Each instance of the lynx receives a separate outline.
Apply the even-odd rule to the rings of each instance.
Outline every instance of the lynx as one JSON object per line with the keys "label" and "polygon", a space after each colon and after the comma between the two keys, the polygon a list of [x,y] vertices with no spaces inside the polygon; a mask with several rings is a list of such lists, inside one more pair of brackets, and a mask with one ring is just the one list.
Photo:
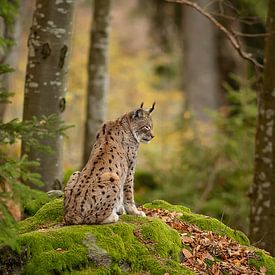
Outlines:
{"label": "lynx", "polygon": [[134,175],[138,148],[140,143],[149,143],[154,136],[152,132],[153,127],[151,114],[155,106],[155,102],[150,109],[144,109],[142,102],[140,108],[125,114],[114,121],[110,121],[104,124],[98,133],[88,161],[82,171],[78,171],[72,174],[64,191],[64,220],[66,224],[103,224],[117,222],[119,219],[119,215],[126,213],[136,215],[145,216],[144,212],[137,210],[134,200]]}

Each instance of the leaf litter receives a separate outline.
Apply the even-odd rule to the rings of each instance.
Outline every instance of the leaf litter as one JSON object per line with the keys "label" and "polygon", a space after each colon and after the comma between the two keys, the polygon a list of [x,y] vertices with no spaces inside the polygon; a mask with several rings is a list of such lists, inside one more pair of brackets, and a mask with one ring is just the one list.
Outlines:
{"label": "leaf litter", "polygon": [[240,244],[226,236],[222,236],[213,232],[201,230],[196,226],[183,221],[178,218],[183,214],[162,209],[151,209],[140,207],[141,210],[145,212],[146,216],[159,218],[172,228],[178,231],[180,235],[183,247],[181,252],[180,259],[182,265],[188,267],[198,274],[210,274],[217,275],[226,274],[239,275],[241,274],[262,275],[266,274],[266,267],[261,267],[259,271],[254,267],[249,265],[249,260],[256,257],[255,253],[248,247]]}

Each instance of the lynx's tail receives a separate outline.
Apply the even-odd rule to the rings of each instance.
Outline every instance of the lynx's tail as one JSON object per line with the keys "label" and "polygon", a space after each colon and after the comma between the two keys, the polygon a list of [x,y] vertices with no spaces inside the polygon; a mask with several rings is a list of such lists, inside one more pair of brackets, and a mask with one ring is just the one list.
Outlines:
{"label": "lynx's tail", "polygon": [[64,190],[64,210],[68,209],[70,206],[70,204],[72,196],[73,189],[75,185],[78,181],[80,176],[80,171],[75,171],[70,177],[68,181]]}
{"label": "lynx's tail", "polygon": [[80,171],[75,171],[70,177],[64,190],[64,220],[66,224],[81,224],[83,220],[83,218],[79,216],[74,213],[73,196],[72,197],[73,190],[75,186],[79,179],[80,175]]}

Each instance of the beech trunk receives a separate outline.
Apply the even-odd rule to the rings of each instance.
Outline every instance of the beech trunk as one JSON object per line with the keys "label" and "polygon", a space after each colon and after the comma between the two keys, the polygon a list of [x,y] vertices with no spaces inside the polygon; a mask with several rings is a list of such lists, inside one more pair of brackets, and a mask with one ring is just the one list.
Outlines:
{"label": "beech trunk", "polygon": [[106,104],[106,99],[109,81],[108,76],[108,58],[109,36],[111,17],[111,0],[99,1],[101,0],[95,0],[94,3],[93,16],[90,40],[90,50],[88,68],[88,85],[87,94],[86,117],[83,159],[83,164],[85,164],[89,157],[91,149],[95,141],[96,133],[106,118],[107,109]]}
{"label": "beech trunk", "polygon": [[[183,23],[184,43],[184,57],[185,79],[185,88],[187,104],[190,111],[194,114],[195,118],[202,122],[211,122],[210,118],[207,114],[206,110],[216,110],[219,105],[219,87],[218,76],[217,53],[216,41],[215,37],[217,31],[210,21],[195,10],[189,7],[183,7],[184,9]],[[207,0],[200,0],[196,2],[201,6],[205,6],[208,2]]]}
{"label": "beech trunk", "polygon": [[[62,113],[65,109],[65,102],[66,84],[68,64],[68,56],[70,49],[74,1],[68,0],[49,1],[37,0],[28,42],[28,57],[25,84],[23,119],[28,120],[35,116],[39,118],[43,115],[47,116],[54,114],[62,118]],[[38,160],[41,166],[36,171],[42,175],[42,179],[45,185],[39,188],[46,191],[61,188],[63,177],[62,144],[63,146],[62,136],[59,135],[45,140],[41,140],[42,144],[49,145],[52,149],[54,153],[39,152],[32,147],[28,152],[23,140],[22,147],[22,154],[27,154],[30,160]]]}

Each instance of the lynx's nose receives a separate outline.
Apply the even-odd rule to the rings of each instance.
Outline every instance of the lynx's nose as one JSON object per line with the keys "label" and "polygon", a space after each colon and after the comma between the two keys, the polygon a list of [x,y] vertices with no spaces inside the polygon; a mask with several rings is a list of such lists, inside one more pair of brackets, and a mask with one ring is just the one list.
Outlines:
{"label": "lynx's nose", "polygon": [[151,135],[151,139],[153,139],[155,137],[152,133]]}

